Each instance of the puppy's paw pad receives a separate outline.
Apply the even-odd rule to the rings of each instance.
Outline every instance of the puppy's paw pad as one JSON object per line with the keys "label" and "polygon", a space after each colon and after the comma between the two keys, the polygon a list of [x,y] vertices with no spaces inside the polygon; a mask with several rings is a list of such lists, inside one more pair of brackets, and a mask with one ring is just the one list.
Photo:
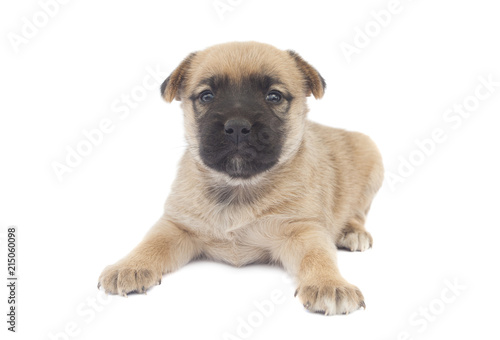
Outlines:
{"label": "puppy's paw pad", "polygon": [[102,286],[106,293],[113,294],[118,294],[124,296],[132,292],[142,293],[146,293],[146,290],[152,286],[156,285],[161,281],[162,273],[149,268],[140,268],[142,267],[129,263],[125,262],[123,263],[119,263],[106,267],[99,278],[98,288]]}
{"label": "puppy's paw pad", "polygon": [[296,294],[306,309],[312,312],[320,313],[325,315],[344,314],[348,314],[361,308],[362,307],[366,309],[363,295],[357,287],[347,282],[337,283],[335,282],[318,285],[313,284],[309,285],[305,285],[298,288]]}
{"label": "puppy's paw pad", "polygon": [[344,232],[338,242],[337,246],[347,249],[351,251],[364,251],[372,247],[373,239],[370,233],[366,231],[362,230],[349,230]]}

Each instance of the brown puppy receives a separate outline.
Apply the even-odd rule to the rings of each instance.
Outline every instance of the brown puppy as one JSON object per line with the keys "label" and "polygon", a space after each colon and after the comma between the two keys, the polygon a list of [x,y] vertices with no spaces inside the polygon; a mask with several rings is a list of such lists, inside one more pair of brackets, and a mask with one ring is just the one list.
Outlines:
{"label": "brown puppy", "polygon": [[340,274],[336,264],[336,251],[338,246],[353,251],[363,251],[372,246],[372,237],[363,227],[372,199],[383,181],[383,169],[380,155],[374,143],[365,135],[327,127],[308,121],[306,99],[310,95],[321,99],[325,89],[325,82],[318,72],[293,51],[283,51],[266,44],[251,42],[237,42],[213,46],[203,51],[190,54],[165,81],[161,88],[163,97],[169,102],[179,99],[184,112],[186,137],[189,146],[183,157],[162,217],[133,251],[119,262],[104,269],[98,281],[108,293],[125,295],[131,291],[143,292],[160,282],[163,274],[174,271],[194,258],[203,257],[240,266],[255,262],[271,262],[280,264],[298,280],[297,295],[307,309],[332,314],[350,313],[364,306],[364,298],[359,289],[345,280]]}

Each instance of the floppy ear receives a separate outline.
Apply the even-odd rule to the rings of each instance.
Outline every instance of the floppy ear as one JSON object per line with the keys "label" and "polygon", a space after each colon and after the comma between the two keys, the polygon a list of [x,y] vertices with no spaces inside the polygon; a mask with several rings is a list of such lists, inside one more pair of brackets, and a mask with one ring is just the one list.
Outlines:
{"label": "floppy ear", "polygon": [[161,92],[162,96],[167,102],[171,102],[175,99],[180,101],[180,94],[179,92],[182,86],[182,83],[185,79],[187,70],[188,70],[192,60],[196,54],[196,52],[193,52],[186,57],[181,63],[167,78],[161,85]]}
{"label": "floppy ear", "polygon": [[313,94],[316,99],[319,99],[323,97],[326,86],[326,83],[324,79],[315,68],[308,63],[298,54],[292,50],[288,50],[289,55],[294,59],[298,67],[301,71],[306,81],[308,87],[307,96]]}

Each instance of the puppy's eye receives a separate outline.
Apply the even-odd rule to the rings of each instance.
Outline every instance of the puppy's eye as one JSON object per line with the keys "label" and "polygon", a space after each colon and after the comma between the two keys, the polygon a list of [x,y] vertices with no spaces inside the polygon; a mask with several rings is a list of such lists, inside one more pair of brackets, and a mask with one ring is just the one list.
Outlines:
{"label": "puppy's eye", "polygon": [[201,92],[201,94],[199,96],[200,101],[204,103],[207,103],[213,101],[214,98],[214,94],[209,90],[208,90]]}
{"label": "puppy's eye", "polygon": [[282,94],[278,91],[274,90],[270,92],[269,92],[266,97],[266,101],[272,102],[273,103],[277,103],[281,102],[282,98]]}

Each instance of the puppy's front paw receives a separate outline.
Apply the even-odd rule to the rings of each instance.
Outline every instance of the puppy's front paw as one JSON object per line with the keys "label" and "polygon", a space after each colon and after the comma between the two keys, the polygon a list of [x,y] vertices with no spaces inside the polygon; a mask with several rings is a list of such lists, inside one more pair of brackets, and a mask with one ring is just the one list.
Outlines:
{"label": "puppy's front paw", "polygon": [[104,269],[99,278],[98,289],[102,286],[106,293],[115,294],[119,294],[123,296],[127,296],[127,294],[132,292],[145,293],[148,288],[161,283],[162,273],[160,271],[142,266],[132,262],[133,261],[122,260],[115,264],[109,266]]}
{"label": "puppy's front paw", "polygon": [[360,290],[355,286],[343,280],[339,281],[332,281],[334,280],[320,283],[303,284],[296,290],[295,295],[299,297],[305,308],[311,311],[324,313],[325,315],[342,314],[347,314],[357,310],[362,307],[365,308],[364,297]]}
{"label": "puppy's front paw", "polygon": [[347,249],[351,251],[364,251],[372,247],[373,239],[369,232],[364,230],[352,229],[345,229],[337,244],[338,247]]}

